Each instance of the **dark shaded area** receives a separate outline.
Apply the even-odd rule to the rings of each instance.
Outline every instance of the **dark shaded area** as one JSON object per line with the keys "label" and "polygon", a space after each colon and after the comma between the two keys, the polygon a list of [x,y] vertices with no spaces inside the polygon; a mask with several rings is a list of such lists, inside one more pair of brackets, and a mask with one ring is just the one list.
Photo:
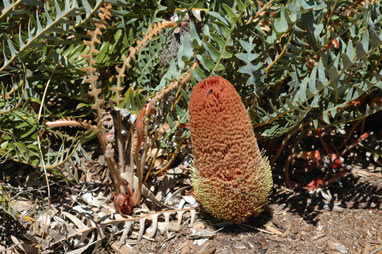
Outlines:
{"label": "dark shaded area", "polygon": [[7,213],[2,210],[0,210],[0,216],[1,220],[0,227],[0,242],[5,243],[9,246],[12,246],[13,243],[9,237],[10,235],[15,236],[20,239],[23,239],[23,236],[26,231],[19,221],[15,220],[11,215]]}
{"label": "dark shaded area", "polygon": [[[297,187],[291,188],[286,191],[285,185],[283,181],[281,172],[277,172],[274,176],[275,186],[275,190],[270,198],[270,203],[282,205],[291,212],[297,214],[306,221],[315,225],[317,222],[317,217],[322,211],[322,209],[333,210],[336,205],[342,208],[359,209],[376,209],[381,210],[382,192],[382,179],[370,181],[370,178],[365,178],[354,174],[350,172],[343,177],[328,186],[322,188],[322,190],[330,194],[333,198],[329,202],[315,192],[310,192],[304,187]],[[307,172],[305,175],[306,180],[301,183],[305,184],[321,174],[319,172]],[[304,177],[300,175],[298,179],[303,179]]]}

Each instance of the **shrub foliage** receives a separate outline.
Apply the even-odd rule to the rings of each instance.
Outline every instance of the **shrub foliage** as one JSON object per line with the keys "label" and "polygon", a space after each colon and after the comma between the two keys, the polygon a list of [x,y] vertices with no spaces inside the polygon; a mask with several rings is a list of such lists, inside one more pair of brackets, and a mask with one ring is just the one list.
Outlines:
{"label": "shrub foliage", "polygon": [[[38,1],[2,0],[0,19],[2,50],[0,57],[0,155],[3,159],[17,161],[38,167],[44,164],[49,168],[63,167],[66,161],[75,160],[83,150],[81,144],[93,139],[103,128],[100,123],[103,113],[123,109],[131,116],[137,115],[150,98],[161,98],[157,102],[156,125],[150,128],[168,126],[153,140],[153,145],[164,148],[170,156],[189,136],[189,131],[178,127],[188,119],[188,96],[193,85],[205,77],[216,74],[224,77],[232,82],[243,99],[252,118],[255,131],[269,138],[275,138],[292,133],[331,126],[336,127],[363,119],[381,110],[382,67],[382,10],[380,1],[318,1],[304,0],[234,1],[171,1],[165,6],[163,1],[93,0]],[[47,126],[45,122],[68,118],[75,120],[83,119],[92,120],[99,127],[80,129],[58,129]],[[154,33],[154,23],[172,19],[177,23]],[[178,83],[167,96],[159,96],[172,82]],[[192,68],[190,82],[184,84],[178,81]]]}

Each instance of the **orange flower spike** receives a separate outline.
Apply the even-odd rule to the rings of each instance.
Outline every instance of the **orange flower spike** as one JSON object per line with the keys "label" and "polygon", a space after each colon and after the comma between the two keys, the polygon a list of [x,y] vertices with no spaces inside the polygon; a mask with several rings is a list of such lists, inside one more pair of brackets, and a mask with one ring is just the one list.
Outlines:
{"label": "orange flower spike", "polygon": [[205,209],[218,218],[232,220],[236,222],[242,222],[252,215],[256,216],[263,210],[272,187],[272,176],[268,161],[262,159],[252,127],[250,119],[241,98],[229,81],[219,76],[212,76],[201,81],[194,87],[190,97],[189,107],[191,135],[196,172],[193,177],[193,184],[196,195]]}

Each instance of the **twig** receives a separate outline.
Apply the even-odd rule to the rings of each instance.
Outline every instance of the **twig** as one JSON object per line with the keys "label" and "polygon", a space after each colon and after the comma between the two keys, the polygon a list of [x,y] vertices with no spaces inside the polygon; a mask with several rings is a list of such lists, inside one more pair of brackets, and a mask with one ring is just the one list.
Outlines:
{"label": "twig", "polygon": [[292,150],[286,162],[283,171],[284,169],[285,182],[286,186],[290,187],[291,185],[290,179],[289,176],[289,166],[294,157],[295,150],[298,144],[302,138],[303,137],[303,133],[300,133],[300,135],[295,141],[293,145]]}
{"label": "twig", "polygon": [[[282,233],[276,229],[273,228],[268,225],[264,226],[268,229],[262,229],[251,225],[245,224],[240,224],[241,226],[246,227],[250,229],[256,230],[267,234],[274,235],[279,235],[279,236],[283,234],[284,233]],[[269,230],[270,229],[272,230]]]}
{"label": "twig", "polygon": [[361,142],[369,136],[369,134],[370,133],[366,132],[360,136],[354,143],[346,147],[339,155],[339,156],[343,156],[345,154],[350,150]]}
{"label": "twig", "polygon": [[255,20],[258,16],[263,14],[263,11],[271,5],[274,1],[275,0],[272,0],[270,1],[259,10],[247,23],[247,25],[253,22],[253,20]]}
{"label": "twig", "polygon": [[[42,151],[41,141],[40,139],[40,135],[37,135],[37,139],[40,156],[43,170],[44,170],[45,180],[47,185],[48,201],[48,206],[46,212],[46,213],[42,234],[41,240],[39,246],[39,251],[42,245],[42,241],[44,238],[47,226],[49,215],[49,211],[51,207],[51,196],[50,191],[49,180],[46,168],[45,166],[44,155]],[[40,106],[37,119],[37,123],[39,123],[42,114],[42,110],[46,96],[48,88],[55,72],[55,70],[58,64],[56,64],[51,74],[44,90],[43,96],[42,97]]]}
{"label": "twig", "polygon": [[339,149],[342,149],[347,143],[350,139],[353,134],[355,129],[358,127],[362,120],[361,118],[360,120],[356,121],[353,125],[351,129],[349,130],[348,134],[344,140],[344,141],[339,147]]}
{"label": "twig", "polygon": [[[293,37],[293,33],[292,35],[291,33],[286,44],[283,49],[280,53],[271,64],[266,67],[265,72],[266,73],[268,73],[273,66],[282,56],[285,52],[288,47],[292,37]],[[284,33],[286,34],[289,30],[288,31]]]}
{"label": "twig", "polygon": [[165,171],[170,167],[176,156],[178,154],[181,147],[182,142],[184,141],[185,137],[182,139],[181,140],[177,146],[176,150],[175,151],[172,155],[170,159],[166,165],[162,168],[155,172],[154,171],[154,175],[158,175]]}
{"label": "twig", "polygon": [[310,121],[298,126],[296,126],[283,140],[280,147],[278,149],[276,153],[273,157],[271,161],[270,160],[270,165],[273,166],[276,161],[285,147],[290,138],[299,130],[303,128],[305,126],[310,123]]}

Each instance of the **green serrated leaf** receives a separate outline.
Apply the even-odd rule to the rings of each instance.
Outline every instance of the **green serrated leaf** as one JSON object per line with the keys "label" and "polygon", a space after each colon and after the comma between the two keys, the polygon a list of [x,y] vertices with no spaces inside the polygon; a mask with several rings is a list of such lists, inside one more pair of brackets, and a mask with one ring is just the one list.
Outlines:
{"label": "green serrated leaf", "polygon": [[219,58],[220,55],[218,50],[208,42],[207,42],[203,45],[205,45],[206,50],[209,54],[214,62],[216,62]]}
{"label": "green serrated leaf", "polygon": [[321,95],[318,95],[314,96],[314,97],[310,105],[311,107],[318,108],[319,106],[319,102],[321,97],[319,96]]}
{"label": "green serrated leaf", "polygon": [[186,112],[182,109],[181,109],[179,105],[176,105],[176,110],[178,119],[179,121],[182,117],[183,119],[183,117]]}
{"label": "green serrated leaf", "polygon": [[221,54],[221,59],[231,59],[232,58],[232,54],[226,51],[222,51],[224,52]]}
{"label": "green serrated leaf", "polygon": [[347,68],[351,66],[353,64],[349,57],[346,53],[344,53],[341,55],[342,61],[343,63],[345,68]]}
{"label": "green serrated leaf", "polygon": [[8,46],[11,52],[12,57],[14,57],[17,53],[13,45],[12,41],[8,38],[7,39]]}
{"label": "green serrated leaf", "polygon": [[200,46],[202,43],[201,39],[199,38],[199,34],[196,29],[195,25],[191,22],[190,23],[190,33],[191,39],[194,43],[194,41]]}
{"label": "green serrated leaf", "polygon": [[36,18],[37,26],[37,30],[36,34],[37,34],[41,33],[43,29],[40,21],[38,11],[36,11]]}
{"label": "green serrated leaf", "polygon": [[225,69],[225,68],[220,62],[215,69],[215,71],[220,72],[220,71],[224,71]]}
{"label": "green serrated leaf", "polygon": [[204,55],[202,56],[198,55],[197,57],[200,62],[204,68],[210,72],[214,67],[215,65],[208,57]]}
{"label": "green serrated leaf", "polygon": [[294,12],[285,10],[285,12],[286,16],[285,14],[288,23],[290,24],[294,24],[297,20],[297,16]]}
{"label": "green serrated leaf", "polygon": [[314,38],[321,38],[319,37],[324,28],[324,24],[322,23],[314,25],[314,33],[313,31]]}
{"label": "green serrated leaf", "polygon": [[90,5],[87,0],[81,0],[82,4],[85,9],[87,15],[89,15],[91,13],[92,9]]}
{"label": "green serrated leaf", "polygon": [[325,110],[322,114],[323,120],[328,124],[330,124],[330,121],[328,116],[328,112],[326,111]]}
{"label": "green serrated leaf", "polygon": [[303,47],[308,47],[309,45],[309,44],[303,41],[299,38],[298,37],[294,37],[294,39],[293,40],[299,45]]}
{"label": "green serrated leaf", "polygon": [[282,34],[286,32],[288,30],[289,26],[288,27],[288,22],[285,16],[285,11],[284,7],[282,7],[280,13],[280,17],[275,19],[273,25],[274,28],[276,33],[278,34]]}
{"label": "green serrated leaf", "polygon": [[330,79],[334,80],[338,78],[339,74],[339,73],[335,67],[336,66],[331,66],[331,68],[329,70],[329,75]]}
{"label": "green serrated leaf", "polygon": [[22,153],[26,154],[28,152],[28,148],[22,143],[20,142],[17,142],[13,143],[16,147],[20,149]]}
{"label": "green serrated leaf", "polygon": [[240,45],[245,49],[245,51],[249,53],[250,52],[252,52],[255,47],[255,45],[253,43],[254,38],[252,37],[250,37],[248,42],[243,40],[239,40]]}
{"label": "green serrated leaf", "polygon": [[[321,83],[322,84],[326,84],[327,82],[326,76],[325,73],[325,68],[323,64],[322,59],[319,60],[318,69],[318,74],[319,80]],[[321,89],[319,86],[318,89]]]}
{"label": "green serrated leaf", "polygon": [[100,63],[103,62],[105,61],[103,61],[109,51],[110,44],[108,43],[110,42],[104,42],[101,47],[100,51],[97,55],[96,60],[96,62]]}
{"label": "green serrated leaf", "polygon": [[221,37],[220,36],[215,34],[211,34],[212,39],[219,45],[220,49],[221,49],[225,48],[226,44],[226,41]]}
{"label": "green serrated leaf", "polygon": [[10,8],[11,7],[11,3],[7,0],[3,0],[4,9],[6,10]]}
{"label": "green serrated leaf", "polygon": [[357,59],[359,59],[363,57],[367,54],[364,48],[363,47],[362,43],[359,40],[356,44],[356,47]]}
{"label": "green serrated leaf", "polygon": [[186,101],[187,102],[189,102],[189,94],[183,89],[180,90],[182,95]]}
{"label": "green serrated leaf", "polygon": [[49,14],[49,13],[46,8],[46,5],[44,5],[44,13],[47,20],[47,26],[48,26],[53,23],[53,22]]}
{"label": "green serrated leaf", "polygon": [[362,41],[361,41],[363,48],[366,52],[369,50],[369,35],[368,31],[365,31],[363,38],[362,36]]}
{"label": "green serrated leaf", "polygon": [[76,108],[77,110],[82,108],[84,107],[88,107],[91,105],[84,103],[79,103]]}
{"label": "green serrated leaf", "polygon": [[334,109],[333,107],[330,111],[332,119],[333,118],[336,116],[337,112],[337,108],[335,107]]}
{"label": "green serrated leaf", "polygon": [[243,11],[245,9],[245,5],[244,4],[241,0],[237,0],[236,2],[240,11]]}
{"label": "green serrated leaf", "polygon": [[171,129],[175,127],[176,127],[176,123],[174,122],[170,116],[167,116],[167,121]]}
{"label": "green serrated leaf", "polygon": [[36,129],[37,129],[37,125],[35,124],[33,124],[29,130],[25,133],[21,135],[20,136],[21,139],[24,139],[34,133],[35,133]]}
{"label": "green serrated leaf", "polygon": [[217,24],[219,27],[225,39],[230,40],[231,40],[231,32],[232,32],[230,28],[226,25],[223,23],[219,21],[216,21],[215,24]]}
{"label": "green serrated leaf", "polygon": [[196,66],[194,70],[191,72],[193,72],[193,76],[195,76],[197,81],[199,81],[207,77],[203,70],[198,66]]}
{"label": "green serrated leaf", "polygon": [[215,17],[218,21],[222,22],[227,25],[230,25],[226,22],[228,21],[218,12],[214,12],[212,11],[208,13],[209,15]]}
{"label": "green serrated leaf", "polygon": [[6,66],[9,62],[9,60],[6,55],[5,50],[4,48],[3,51],[3,56],[4,58],[3,69],[5,65]]}
{"label": "green serrated leaf", "polygon": [[317,69],[319,68],[316,66],[315,65],[311,73],[309,83],[309,91],[314,94],[317,92],[316,83]]}
{"label": "green serrated leaf", "polygon": [[189,36],[185,36],[183,42],[183,46],[184,56],[188,59],[190,59],[193,55],[193,49],[191,45],[191,42]]}
{"label": "green serrated leaf", "polygon": [[315,130],[316,129],[318,128],[318,119],[313,119],[312,122]]}
{"label": "green serrated leaf", "polygon": [[236,56],[236,57],[241,60],[248,64],[248,63],[252,63],[251,62],[259,57],[259,54],[249,53],[238,53],[234,55]]}
{"label": "green serrated leaf", "polygon": [[372,47],[373,48],[374,48],[382,44],[382,40],[378,34],[372,29],[369,30],[370,39],[370,43]]}
{"label": "green serrated leaf", "polygon": [[25,47],[25,44],[22,39],[21,29],[22,29],[21,25],[20,24],[19,31],[19,39],[18,37],[19,41],[19,47],[21,48]]}
{"label": "green serrated leaf", "polygon": [[55,4],[56,14],[56,18],[58,18],[62,16],[62,12],[57,2],[57,0],[55,0]]}
{"label": "green serrated leaf", "polygon": [[309,80],[305,79],[301,82],[300,87],[298,92],[295,97],[300,99],[295,102],[301,102],[301,103],[306,100],[307,85],[308,81]]}
{"label": "green serrated leaf", "polygon": [[236,22],[238,18],[237,16],[231,8],[231,7],[224,3],[222,5],[223,7],[227,13],[229,17],[231,25],[235,23],[236,23]]}
{"label": "green serrated leaf", "polygon": [[184,44],[182,44],[179,49],[178,52],[177,57],[177,61],[178,67],[179,69],[183,69],[185,65],[185,62],[183,61],[184,55]]}

